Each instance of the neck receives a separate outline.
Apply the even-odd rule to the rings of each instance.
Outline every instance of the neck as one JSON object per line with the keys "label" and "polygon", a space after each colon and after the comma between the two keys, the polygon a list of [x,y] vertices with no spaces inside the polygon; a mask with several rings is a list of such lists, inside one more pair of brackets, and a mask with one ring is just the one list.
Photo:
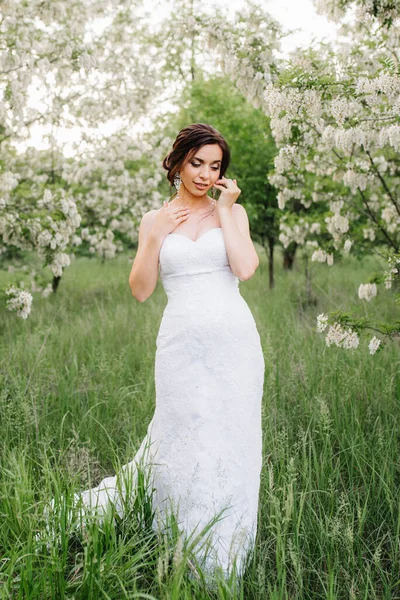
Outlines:
{"label": "neck", "polygon": [[182,205],[188,205],[190,209],[198,209],[206,207],[213,203],[207,193],[198,196],[191,193],[181,184],[179,191],[179,198],[177,198],[177,204]]}

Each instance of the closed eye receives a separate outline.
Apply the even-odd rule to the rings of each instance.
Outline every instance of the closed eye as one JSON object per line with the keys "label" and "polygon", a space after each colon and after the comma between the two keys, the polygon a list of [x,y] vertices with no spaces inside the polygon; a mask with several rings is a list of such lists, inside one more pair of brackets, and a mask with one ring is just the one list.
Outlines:
{"label": "closed eye", "polygon": [[[201,166],[202,165],[192,162],[191,161],[192,166],[196,167],[197,168]],[[211,167],[211,169],[215,171],[219,171],[220,169],[220,167]]]}

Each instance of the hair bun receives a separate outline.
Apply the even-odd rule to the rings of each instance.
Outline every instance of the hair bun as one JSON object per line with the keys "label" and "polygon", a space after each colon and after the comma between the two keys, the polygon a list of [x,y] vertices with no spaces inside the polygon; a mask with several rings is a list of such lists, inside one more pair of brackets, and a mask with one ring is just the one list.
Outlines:
{"label": "hair bun", "polygon": [[230,162],[230,152],[229,147],[225,139],[219,131],[210,125],[202,123],[194,123],[180,130],[173,144],[172,149],[166,156],[162,163],[163,168],[167,171],[167,178],[172,186],[175,175],[182,167],[185,163],[188,156],[205,145],[214,144],[218,144],[221,148],[223,153],[220,170],[220,177],[224,176]]}

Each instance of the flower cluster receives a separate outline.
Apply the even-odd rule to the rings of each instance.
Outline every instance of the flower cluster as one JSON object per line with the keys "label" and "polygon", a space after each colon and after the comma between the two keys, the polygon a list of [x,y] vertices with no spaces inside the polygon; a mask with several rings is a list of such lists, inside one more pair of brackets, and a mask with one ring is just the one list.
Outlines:
{"label": "flower cluster", "polygon": [[391,256],[388,258],[389,268],[384,274],[384,280],[386,289],[390,289],[394,280],[400,278],[400,255],[396,256]]}
{"label": "flower cluster", "polygon": [[334,257],[332,253],[326,253],[323,249],[319,248],[318,249],[314,251],[310,259],[314,262],[319,262],[323,263],[326,262],[328,266],[332,266],[334,261]]}
{"label": "flower cluster", "polygon": [[369,350],[371,355],[375,354],[375,353],[381,345],[381,339],[380,339],[375,336],[373,336],[369,343]]}
{"label": "flower cluster", "polygon": [[[302,246],[306,244],[306,240],[309,235],[319,235],[321,231],[321,225],[317,222],[310,223],[304,219],[300,219],[292,226],[287,223],[284,217],[280,220],[280,229],[279,240],[285,249],[293,242]],[[312,244],[309,239],[309,246],[318,245],[315,240]]]}
{"label": "flower cluster", "polygon": [[317,330],[320,334],[321,333],[325,331],[328,325],[328,322],[329,318],[327,314],[321,313],[321,314],[317,316]]}
{"label": "flower cluster", "polygon": [[359,345],[359,337],[356,331],[355,331],[350,328],[345,328],[339,323],[335,323],[329,327],[327,334],[325,338],[326,345],[329,346],[333,344],[339,347],[347,349],[356,349]]}
{"label": "flower cluster", "polygon": [[5,293],[9,298],[6,303],[8,310],[16,312],[17,316],[26,319],[30,313],[31,309],[32,301],[32,295],[28,292],[26,290],[20,289],[14,286],[10,286],[5,292]]}
{"label": "flower cluster", "polygon": [[377,293],[377,287],[375,283],[371,284],[360,284],[358,291],[358,297],[365,300],[369,302],[372,298],[376,297]]}
{"label": "flower cluster", "polygon": [[[358,333],[351,327],[343,327],[339,322],[335,322],[330,325],[325,337],[326,346],[336,345],[338,347],[346,349],[354,349],[358,348],[360,340]],[[317,332],[322,333],[326,332],[329,324],[329,315],[322,313],[317,316]],[[368,344],[369,351],[371,355],[375,354],[378,349],[382,347],[382,340],[374,335]]]}

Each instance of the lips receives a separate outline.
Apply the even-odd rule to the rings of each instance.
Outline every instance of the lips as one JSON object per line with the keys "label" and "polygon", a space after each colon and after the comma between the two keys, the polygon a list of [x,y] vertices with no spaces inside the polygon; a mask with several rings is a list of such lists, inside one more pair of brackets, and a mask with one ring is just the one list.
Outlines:
{"label": "lips", "polygon": [[200,184],[196,182],[192,182],[196,185],[197,188],[202,190],[207,188],[209,186],[205,184]]}

